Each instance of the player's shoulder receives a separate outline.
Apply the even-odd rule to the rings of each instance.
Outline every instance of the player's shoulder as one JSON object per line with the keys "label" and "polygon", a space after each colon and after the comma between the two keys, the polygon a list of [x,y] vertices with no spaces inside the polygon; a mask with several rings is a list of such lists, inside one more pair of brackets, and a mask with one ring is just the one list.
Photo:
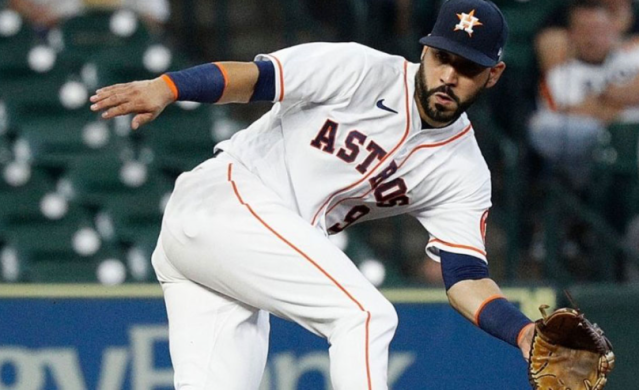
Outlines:
{"label": "player's shoulder", "polygon": [[378,67],[382,66],[402,68],[406,60],[402,57],[386,53],[356,42],[311,42],[293,46],[274,52],[273,56],[278,57],[291,58],[291,57],[321,60],[324,65],[328,65],[332,64],[339,67]]}
{"label": "player's shoulder", "polygon": [[287,49],[294,49],[298,51],[306,51],[315,53],[322,52],[328,52],[343,53],[349,56],[354,56],[361,55],[380,58],[403,58],[398,56],[389,54],[357,42],[327,42],[320,41],[316,42],[309,42],[291,46]]}
{"label": "player's shoulder", "polygon": [[474,129],[471,127],[468,133],[451,152],[449,157],[449,161],[452,178],[460,183],[465,183],[469,189],[481,187],[487,184],[490,185],[491,173],[477,141],[475,137]]}

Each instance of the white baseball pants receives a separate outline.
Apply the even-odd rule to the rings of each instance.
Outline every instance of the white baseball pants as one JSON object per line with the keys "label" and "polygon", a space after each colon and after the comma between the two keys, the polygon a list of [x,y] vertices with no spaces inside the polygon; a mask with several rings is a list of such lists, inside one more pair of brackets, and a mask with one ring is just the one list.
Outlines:
{"label": "white baseball pants", "polygon": [[366,280],[347,256],[330,242],[326,236],[284,205],[280,198],[242,165],[224,153],[179,176],[173,194],[166,209],[161,233],[153,259],[154,268],[162,286],[168,315],[170,352],[175,374],[175,387],[180,390],[257,390],[265,367],[268,348],[269,325],[268,312],[297,323],[317,335],[325,337],[329,343],[331,380],[334,390],[387,390],[388,347],[397,325],[397,315],[392,305]]}

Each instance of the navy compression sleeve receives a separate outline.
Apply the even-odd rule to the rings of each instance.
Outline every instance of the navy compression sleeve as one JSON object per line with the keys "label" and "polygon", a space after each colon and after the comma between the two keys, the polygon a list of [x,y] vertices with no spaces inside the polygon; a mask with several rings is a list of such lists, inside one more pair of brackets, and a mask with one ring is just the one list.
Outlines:
{"label": "navy compression sleeve", "polygon": [[172,90],[175,96],[176,100],[185,101],[191,101],[203,103],[215,103],[219,100],[223,93],[227,83],[226,75],[222,66],[212,63],[208,63],[179,71],[166,73],[163,78]]}
{"label": "navy compression sleeve", "polygon": [[[526,327],[532,322],[502,295],[487,298],[475,314],[474,322],[480,328],[491,335],[517,347]],[[486,262],[478,258],[472,256],[444,251],[440,251],[441,264],[444,283],[447,291],[455,284],[464,280],[476,280],[489,278],[489,271]]]}
{"label": "navy compression sleeve", "polygon": [[442,274],[446,290],[448,290],[456,283],[463,280],[477,280],[487,278],[489,277],[489,271],[486,262],[481,259],[472,256],[444,251],[440,249],[440,254]]}
{"label": "navy compression sleeve", "polygon": [[275,96],[275,69],[273,63],[270,61],[254,61],[259,70],[259,77],[254,88],[254,92],[250,99],[251,102],[256,101],[273,101]]}

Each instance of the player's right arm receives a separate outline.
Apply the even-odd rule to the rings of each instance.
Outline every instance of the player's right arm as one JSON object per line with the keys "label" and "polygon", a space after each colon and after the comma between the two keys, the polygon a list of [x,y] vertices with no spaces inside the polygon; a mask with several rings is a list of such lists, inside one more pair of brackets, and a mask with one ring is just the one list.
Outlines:
{"label": "player's right arm", "polygon": [[258,55],[254,62],[230,62],[208,63],[176,72],[170,72],[156,79],[115,85],[99,89],[91,99],[93,111],[103,111],[104,118],[130,114],[136,114],[132,122],[133,130],[156,118],[164,108],[176,100],[221,104],[226,103],[245,103],[251,101],[265,101],[278,102],[289,106],[301,103],[317,104],[332,100],[347,99],[353,92],[370,69],[368,62],[385,63],[389,57],[354,43],[309,43],[280,50],[275,53]]}
{"label": "player's right arm", "polygon": [[[180,93],[192,93],[197,95],[193,100],[220,104],[229,103],[248,103],[254,93],[256,84],[260,76],[260,71],[255,62],[222,62],[215,64],[208,64],[180,72],[173,73],[175,80],[168,74],[152,80],[138,81],[110,86],[98,89],[91,99],[93,111],[104,111],[101,117],[108,119],[122,115],[135,114],[131,124],[134,130],[155,119],[167,106],[180,98]],[[205,90],[202,94],[197,96],[198,90]],[[181,92],[177,87],[182,87]],[[210,101],[216,97],[215,101]]]}

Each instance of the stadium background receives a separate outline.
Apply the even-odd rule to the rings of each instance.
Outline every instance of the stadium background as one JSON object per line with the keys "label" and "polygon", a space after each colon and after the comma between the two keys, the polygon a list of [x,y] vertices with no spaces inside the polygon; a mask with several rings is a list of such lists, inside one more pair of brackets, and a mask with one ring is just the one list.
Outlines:
{"label": "stadium background", "polygon": [[[162,207],[177,175],[210,156],[213,145],[262,115],[269,104],[214,106],[183,104],[171,106],[160,119],[138,132],[130,131],[127,118],[105,123],[89,110],[87,98],[98,86],[155,76],[168,71],[211,60],[251,60],[255,55],[303,42],[353,40],[418,62],[421,47],[416,40],[431,29],[439,0],[415,0],[173,0],[170,17],[162,29],[150,29],[131,12],[96,10],[70,19],[47,31],[35,29],[0,0],[0,317],[0,389],[169,389],[164,313],[149,260],[159,228]],[[555,0],[497,0],[511,26],[511,37],[504,54],[508,67],[500,86],[488,92],[470,112],[482,150],[493,173],[494,203],[487,229],[491,274],[532,317],[539,303],[566,304],[561,291],[567,287],[584,310],[607,330],[618,351],[618,369],[613,373],[609,389],[634,389],[633,369],[639,368],[639,336],[638,237],[628,238],[625,231],[639,210],[636,127],[612,125],[593,162],[595,174],[586,191],[573,192],[557,177],[538,174],[544,168],[526,142],[525,123],[534,106],[538,75],[532,41],[546,17],[562,2]],[[424,258],[425,235],[418,223],[404,217],[356,226],[335,239],[368,276],[398,305],[402,322],[393,351],[404,364],[393,389],[526,389],[516,351],[477,333],[446,306],[436,264]],[[290,325],[274,319],[273,346],[266,389],[325,389],[323,359],[321,342]],[[572,239],[563,222],[578,220],[584,235],[578,256],[571,255]],[[279,378],[276,367],[296,367],[304,374]],[[157,337],[157,344],[140,342]]]}

